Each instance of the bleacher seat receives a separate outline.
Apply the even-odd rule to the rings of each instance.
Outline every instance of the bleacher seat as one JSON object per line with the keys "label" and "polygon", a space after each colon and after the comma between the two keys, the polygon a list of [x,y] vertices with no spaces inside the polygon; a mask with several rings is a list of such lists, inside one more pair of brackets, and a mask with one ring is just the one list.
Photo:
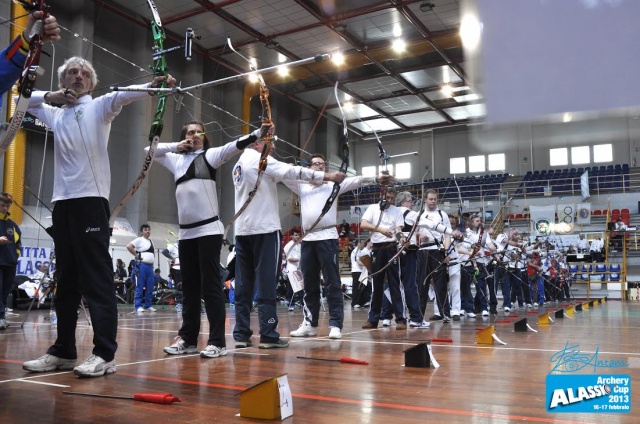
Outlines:
{"label": "bleacher seat", "polygon": [[610,272],[617,272],[619,273],[621,269],[620,266],[620,264],[610,264],[609,269]]}
{"label": "bleacher seat", "polygon": [[618,273],[610,273],[609,276],[609,281],[620,281],[620,274]]}
{"label": "bleacher seat", "polygon": [[597,216],[601,216],[603,214],[601,210],[597,209],[596,209],[592,211],[592,215]]}
{"label": "bleacher seat", "polygon": [[573,273],[577,273],[579,269],[578,265],[572,264],[570,265],[569,266],[569,272]]}
{"label": "bleacher seat", "polygon": [[583,273],[584,272],[592,272],[593,270],[593,269],[592,265],[587,266],[586,264],[583,264],[581,269]]}
{"label": "bleacher seat", "polygon": [[595,272],[605,272],[607,271],[607,267],[606,264],[596,264]]}

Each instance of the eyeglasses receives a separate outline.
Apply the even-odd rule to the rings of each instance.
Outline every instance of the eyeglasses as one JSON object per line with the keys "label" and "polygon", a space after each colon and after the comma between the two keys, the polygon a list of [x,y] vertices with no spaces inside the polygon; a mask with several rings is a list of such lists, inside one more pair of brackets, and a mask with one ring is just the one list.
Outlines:
{"label": "eyeglasses", "polygon": [[311,162],[311,165],[318,166],[325,166],[325,162]]}
{"label": "eyeglasses", "polygon": [[205,135],[205,132],[202,132],[194,130],[190,130],[186,132],[187,137],[188,136],[194,136],[196,135],[201,136]]}

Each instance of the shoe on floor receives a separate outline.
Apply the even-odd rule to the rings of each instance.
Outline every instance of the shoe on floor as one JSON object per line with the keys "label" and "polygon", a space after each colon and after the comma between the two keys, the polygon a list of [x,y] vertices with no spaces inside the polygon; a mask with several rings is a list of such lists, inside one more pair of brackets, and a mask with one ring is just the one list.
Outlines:
{"label": "shoe on floor", "polygon": [[396,330],[405,330],[407,329],[407,325],[406,322],[396,323]]}
{"label": "shoe on floor", "polygon": [[252,341],[250,340],[246,340],[248,341],[235,341],[235,348],[238,349],[243,348],[247,348],[252,346]]}
{"label": "shoe on floor", "polygon": [[211,345],[208,345],[205,349],[200,352],[200,356],[203,358],[216,358],[221,356],[225,356],[227,355],[227,351],[225,347],[219,347]]}
{"label": "shoe on floor", "polygon": [[389,319],[383,319],[382,324],[383,327],[389,327],[391,324],[391,320]]}
{"label": "shoe on floor", "polygon": [[330,327],[329,338],[332,339],[338,339],[342,338],[342,336],[341,329],[337,327],[332,327],[334,326]]}
{"label": "shoe on floor", "polygon": [[451,320],[451,318],[447,316],[444,316],[442,320],[444,324],[445,323],[449,323]]}
{"label": "shoe on floor", "polygon": [[374,324],[368,321],[367,321],[362,325],[362,329],[372,329],[377,328],[377,324],[374,325]]}
{"label": "shoe on floor", "polygon": [[95,377],[102,376],[107,374],[116,373],[116,368],[115,361],[106,361],[102,358],[96,355],[92,355],[82,363],[74,368],[73,370],[76,375],[80,377]]}
{"label": "shoe on floor", "polygon": [[156,312],[157,310],[157,309],[153,307],[149,307],[149,308],[144,309],[149,312]]}
{"label": "shoe on floor", "polygon": [[70,359],[60,358],[49,354],[45,354],[39,358],[34,360],[23,362],[23,369],[32,372],[43,372],[59,370],[71,370],[75,367],[76,359]]}
{"label": "shoe on floor", "polygon": [[353,306],[354,309],[358,309],[363,308],[359,305],[357,304]]}
{"label": "shoe on floor", "polygon": [[409,324],[410,327],[415,328],[428,328],[430,327],[430,323],[423,320],[421,323],[417,322],[410,321]]}
{"label": "shoe on floor", "polygon": [[138,312],[145,312],[145,308],[144,307],[140,307],[135,310]]}
{"label": "shoe on floor", "polygon": [[285,348],[289,347],[289,345],[288,341],[281,339],[276,340],[278,341],[270,342],[260,342],[259,347],[261,349]]}
{"label": "shoe on floor", "polygon": [[439,315],[433,315],[428,319],[431,321],[441,321],[442,319],[443,318]]}
{"label": "shoe on floor", "polygon": [[365,307],[369,307],[370,306],[370,302],[368,301],[362,306]]}
{"label": "shoe on floor", "polygon": [[164,348],[164,352],[171,355],[187,354],[191,354],[199,352],[196,345],[188,345],[180,336],[176,336],[174,340],[173,344]]}
{"label": "shoe on floor", "polygon": [[487,310],[483,310],[482,312],[482,316],[484,317],[488,317],[490,315],[488,311]]}
{"label": "shoe on floor", "polygon": [[460,321],[461,317],[460,319],[460,315],[452,315],[452,320],[455,321]]}
{"label": "shoe on floor", "polygon": [[8,328],[9,326],[9,325],[3,317],[1,320],[0,318],[0,330],[4,330]]}
{"label": "shoe on floor", "polygon": [[473,312],[466,312],[466,316],[470,318],[475,318],[476,316],[477,315]]}
{"label": "shoe on floor", "polygon": [[305,319],[302,324],[300,324],[298,329],[290,332],[290,336],[294,337],[298,337],[317,336],[317,329],[316,327],[312,327],[310,322],[306,321],[306,319]]}
{"label": "shoe on floor", "polygon": [[294,311],[295,307],[294,309],[294,306],[290,306],[289,308],[288,306],[288,311]]}
{"label": "shoe on floor", "polygon": [[505,312],[507,313],[511,311],[511,308],[510,307],[506,307],[505,305],[504,309],[504,313]]}

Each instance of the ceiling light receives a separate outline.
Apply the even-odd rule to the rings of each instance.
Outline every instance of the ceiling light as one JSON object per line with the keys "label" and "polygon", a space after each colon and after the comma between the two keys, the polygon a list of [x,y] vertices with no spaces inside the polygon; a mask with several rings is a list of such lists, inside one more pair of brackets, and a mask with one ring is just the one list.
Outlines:
{"label": "ceiling light", "polygon": [[420,10],[423,12],[427,12],[432,11],[435,6],[436,5],[427,1],[424,1],[420,6]]}
{"label": "ceiling light", "polygon": [[345,58],[343,54],[339,52],[332,55],[332,59],[335,65],[342,65],[344,62]]}
{"label": "ceiling light", "polygon": [[477,16],[473,15],[466,15],[461,19],[460,30],[460,36],[464,47],[469,50],[473,51],[477,48],[480,42],[481,35],[482,29],[482,25],[479,21]]}
{"label": "ceiling light", "polygon": [[282,65],[278,67],[278,74],[283,77],[287,76],[289,72],[288,68],[286,65]]}
{"label": "ceiling light", "polygon": [[573,116],[571,113],[567,112],[563,114],[563,118],[562,119],[564,123],[572,122]]}
{"label": "ceiling light", "polygon": [[282,53],[278,53],[278,63],[284,63],[286,62],[288,58],[284,55]]}
{"label": "ceiling light", "polygon": [[352,103],[349,101],[348,101],[343,104],[343,108],[345,112],[352,112],[353,110],[353,103]]}
{"label": "ceiling light", "polygon": [[403,39],[399,38],[397,38],[393,41],[392,45],[393,49],[397,52],[400,53],[404,51],[406,47],[406,44]]}
{"label": "ceiling light", "polygon": [[397,23],[394,25],[393,32],[393,36],[397,38],[402,36],[402,28],[399,23]]}
{"label": "ceiling light", "polygon": [[452,97],[453,91],[452,87],[448,84],[444,84],[442,87],[441,91],[444,96],[448,98]]}
{"label": "ceiling light", "polygon": [[258,82],[258,75],[255,73],[250,73],[248,77],[250,82],[254,83]]}

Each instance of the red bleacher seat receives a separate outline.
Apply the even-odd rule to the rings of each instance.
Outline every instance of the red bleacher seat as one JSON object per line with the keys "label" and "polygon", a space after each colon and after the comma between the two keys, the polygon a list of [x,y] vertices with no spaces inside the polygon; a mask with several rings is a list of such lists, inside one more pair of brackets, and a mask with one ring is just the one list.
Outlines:
{"label": "red bleacher seat", "polygon": [[523,214],[517,213],[519,214],[516,214],[514,219],[523,219]]}
{"label": "red bleacher seat", "polygon": [[592,211],[592,215],[597,216],[601,216],[603,214],[601,210],[597,209],[596,209]]}

